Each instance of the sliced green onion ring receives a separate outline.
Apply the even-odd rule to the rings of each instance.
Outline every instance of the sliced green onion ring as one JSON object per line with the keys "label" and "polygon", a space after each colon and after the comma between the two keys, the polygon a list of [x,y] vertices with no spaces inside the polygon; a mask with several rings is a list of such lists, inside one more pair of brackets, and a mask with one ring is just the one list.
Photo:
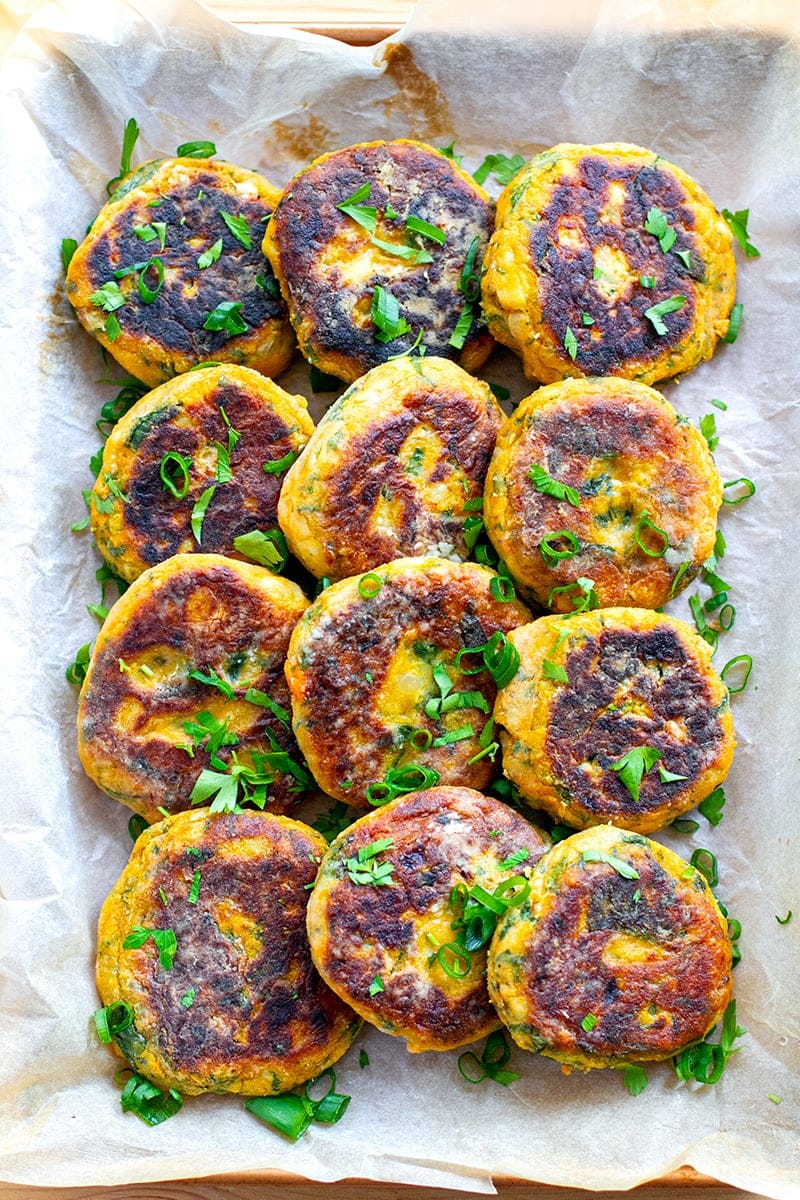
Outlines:
{"label": "sliced green onion ring", "polygon": [[382,588],[383,584],[381,578],[374,571],[361,576],[358,583],[358,591],[360,596],[365,599],[373,598],[378,595]]}
{"label": "sliced green onion ring", "polygon": [[[580,542],[576,535],[566,528],[548,533],[539,543],[539,550],[547,566],[551,567],[557,562],[575,557],[580,551]],[[557,544],[566,542],[566,549],[559,549]]]}
{"label": "sliced green onion ring", "polygon": [[[748,654],[741,654],[727,661],[720,671],[720,678],[726,685],[730,695],[741,693],[747,685],[752,670],[753,662],[752,657]],[[738,683],[733,686],[727,683],[726,675],[732,670],[737,674]],[[740,664],[745,664],[740,670],[736,671]]]}
{"label": "sliced green onion ring", "polygon": [[451,977],[457,979],[467,978],[472,968],[472,959],[467,950],[463,947],[451,942],[443,944],[439,949],[436,957],[445,972]]}
{"label": "sliced green onion ring", "polygon": [[[153,256],[139,272],[137,284],[139,294],[143,302],[148,305],[154,302],[162,289],[164,281],[164,262],[159,256]],[[152,290],[146,282],[146,276],[151,269],[155,269],[157,277],[157,285]]]}
{"label": "sliced green onion ring", "polygon": [[[643,553],[649,557],[660,558],[665,555],[669,547],[669,538],[665,530],[655,524],[646,512],[639,516],[635,527],[634,534],[636,544]],[[645,544],[642,536],[644,532],[662,540],[662,545],[658,548],[651,548]]]}
{"label": "sliced green onion ring", "polygon": [[175,499],[185,499],[189,489],[189,469],[191,465],[191,459],[175,451],[169,451],[162,457],[159,469],[160,476],[164,489],[170,492]]}
{"label": "sliced green onion ring", "polygon": [[116,1001],[111,1004],[95,1011],[93,1015],[96,1029],[100,1041],[104,1043],[110,1043],[116,1034],[128,1028],[133,1022],[133,1009],[124,1001]]}
{"label": "sliced green onion ring", "polygon": [[[746,477],[740,477],[734,480],[723,483],[723,492],[722,503],[733,506],[740,504],[753,496],[756,492],[756,486],[753,481]],[[724,493],[729,489],[735,488],[740,485],[744,489],[743,494],[728,498]]]}

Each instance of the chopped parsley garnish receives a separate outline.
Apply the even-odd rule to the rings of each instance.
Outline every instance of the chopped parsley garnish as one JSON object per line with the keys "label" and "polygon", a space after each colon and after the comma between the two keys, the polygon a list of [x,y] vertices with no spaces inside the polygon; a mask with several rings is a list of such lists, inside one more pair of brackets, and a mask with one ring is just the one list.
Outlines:
{"label": "chopped parsley garnish", "polygon": [[726,794],[722,786],[718,786],[699,804],[698,809],[701,814],[708,820],[712,827],[716,827],[722,820],[724,815],[723,810],[726,803]]}
{"label": "chopped parsley garnish", "polygon": [[230,336],[246,332],[249,328],[241,314],[242,302],[224,301],[218,304],[215,309],[208,313],[202,327],[211,331],[224,331]]}
{"label": "chopped parsley garnish", "polygon": [[656,276],[639,275],[639,281],[641,286],[647,289],[654,289],[656,286]]}
{"label": "chopped parsley garnish", "polygon": [[275,701],[266,693],[250,686],[246,691],[244,697],[246,701],[260,707],[264,708],[272,714],[282,724],[288,729],[291,724],[291,720],[289,712]]}
{"label": "chopped parsley garnish", "polygon": [[574,488],[558,481],[548,474],[546,470],[538,464],[533,464],[527,472],[528,478],[533,484],[536,491],[560,500],[565,500],[574,507],[579,507],[581,502],[579,492]]}
{"label": "chopped parsley garnish", "polygon": [[336,800],[330,808],[319,814],[311,826],[319,832],[330,842],[352,823],[354,819],[347,806],[343,801]]}
{"label": "chopped parsley garnish", "polygon": [[681,295],[674,295],[644,310],[644,316],[652,325],[657,335],[664,336],[669,332],[667,326],[661,318],[666,315],[682,308],[686,301],[686,297]]}
{"label": "chopped parsley garnish", "polygon": [[370,197],[371,186],[370,182],[365,182],[348,198],[335,207],[355,221],[371,235],[375,233],[377,222],[377,210],[374,206],[362,204]]}
{"label": "chopped parsley garnish", "polygon": [[395,869],[394,864],[385,860],[379,861],[379,857],[384,851],[394,849],[395,845],[392,838],[383,838],[361,847],[355,856],[347,859],[345,865],[348,876],[353,883],[360,885],[389,886],[392,882],[391,878]]}
{"label": "chopped parsley garnish", "polygon": [[117,282],[112,280],[105,283],[97,290],[91,294],[90,299],[91,303],[106,312],[113,312],[123,306],[126,302]]}
{"label": "chopped parsley garnish", "polygon": [[455,143],[453,139],[447,146],[441,147],[438,148],[439,153],[444,157],[456,163],[456,165],[461,166],[462,162],[463,156],[455,154]]}
{"label": "chopped parsley garnish", "polygon": [[445,244],[447,235],[445,231],[420,218],[410,215],[406,223],[406,227],[410,233],[415,233],[432,241],[440,245]]}
{"label": "chopped parsley garnish", "polygon": [[252,238],[246,219],[241,217],[230,214],[224,210],[220,210],[220,215],[231,233],[234,237],[244,248],[248,250],[252,249]]}
{"label": "chopped parsley garnish", "polygon": [[108,182],[106,186],[107,192],[110,196],[121,179],[130,172],[132,155],[140,132],[137,122],[134,118],[129,118],[124,129],[121,153],[119,174]]}
{"label": "chopped parsley garnish", "polygon": [[563,341],[564,348],[569,356],[571,360],[575,361],[578,351],[578,344],[576,336],[571,327],[567,326]]}
{"label": "chopped parsley garnish", "polygon": [[71,664],[67,667],[65,672],[67,680],[72,686],[80,687],[82,684],[87,672],[91,655],[91,643],[85,643],[77,652],[75,658]]}
{"label": "chopped parsley garnish", "polygon": [[561,683],[568,683],[569,679],[566,669],[562,666],[547,659],[542,660],[543,675],[548,678]]}
{"label": "chopped parsley garnish", "polygon": [[471,304],[466,304],[462,310],[451,335],[447,343],[457,349],[462,349],[471,329],[475,319],[475,313]]}
{"label": "chopped parsley garnish", "polygon": [[61,255],[63,267],[65,272],[67,271],[78,246],[77,240],[72,238],[63,238],[61,242]]}
{"label": "chopped parsley garnish", "polygon": [[206,269],[220,258],[223,248],[223,239],[221,237],[215,242],[205,251],[198,256],[197,261],[197,265],[199,269]]}
{"label": "chopped parsley garnish", "polygon": [[192,680],[214,687],[222,693],[224,697],[231,700],[234,696],[234,689],[229,682],[221,678],[213,668],[209,668],[208,672],[204,672],[199,669],[193,669],[189,671],[187,677]]}
{"label": "chopped parsley garnish", "polygon": [[645,1070],[641,1067],[637,1065],[631,1065],[624,1068],[623,1077],[625,1086],[632,1096],[638,1096],[647,1088],[648,1078]]}
{"label": "chopped parsley garnish", "polygon": [[233,746],[239,744],[239,737],[228,729],[227,720],[219,721],[209,712],[204,710],[197,714],[194,719],[184,722],[183,727],[192,739],[192,745],[187,751],[192,756],[195,748],[202,749],[208,754],[211,760],[221,766],[225,765],[216,757],[223,746]]}
{"label": "chopped parsley garnish", "polygon": [[379,975],[376,975],[373,979],[369,986],[368,993],[372,997],[385,991],[384,985]]}
{"label": "chopped parsley garnish", "polygon": [[207,510],[214,495],[216,490],[216,483],[206,488],[202,493],[194,505],[191,515],[191,527],[192,533],[199,546],[202,543],[202,530]]}
{"label": "chopped parsley garnish", "polygon": [[148,940],[152,939],[158,951],[160,965],[166,971],[171,970],[177,949],[177,939],[173,930],[169,929],[149,929],[139,926],[134,926],[130,934],[123,940],[123,949],[137,949],[144,945]]}
{"label": "chopped parsley garnish", "polygon": [[337,391],[341,388],[342,382],[339,378],[333,375],[323,372],[315,366],[311,364],[310,373],[310,382],[311,388],[313,393]]}
{"label": "chopped parsley garnish", "polygon": [[733,305],[730,316],[728,329],[722,340],[726,343],[730,344],[736,341],[740,331],[743,315],[743,304],[738,302]]}
{"label": "chopped parsley garnish", "polygon": [[645,230],[657,238],[662,252],[667,253],[675,243],[677,236],[674,229],[670,226],[667,218],[663,211],[654,206],[650,208],[645,221]]}
{"label": "chopped parsley garnish", "polygon": [[374,236],[369,239],[372,245],[386,253],[413,263],[428,263],[433,261],[433,257],[426,249],[405,244],[385,241]]}
{"label": "chopped parsley garnish", "polygon": [[523,848],[514,852],[498,864],[500,870],[508,870],[523,863],[530,857],[529,849]]}
{"label": "chopped parsley garnish", "polygon": [[275,574],[281,574],[289,558],[288,546],[282,531],[275,529],[265,531],[253,530],[234,538],[234,549],[248,558],[268,568]]}
{"label": "chopped parsley garnish", "polygon": [[227,447],[216,441],[214,444],[217,454],[217,460],[215,472],[215,481],[220,484],[230,482],[233,478],[233,474],[230,463],[230,452]]}
{"label": "chopped parsley garnish", "polygon": [[525,159],[519,154],[509,157],[501,153],[489,153],[473,174],[473,179],[481,186],[491,174],[504,186],[510,183],[525,164]]}
{"label": "chopped parsley garnish", "polygon": [[371,317],[376,329],[375,340],[385,344],[410,331],[411,327],[405,318],[400,315],[399,303],[390,291],[377,284],[372,295]]}
{"label": "chopped parsley garnish", "polygon": [[649,772],[662,756],[661,751],[646,745],[634,747],[623,755],[620,759],[610,765],[609,769],[617,773],[626,789],[634,801],[638,801],[640,796],[640,787],[643,776]]}
{"label": "chopped parsley garnish", "polygon": [[639,873],[631,864],[617,857],[600,850],[590,848],[582,852],[582,860],[586,863],[602,863],[611,867],[621,876],[627,879],[639,879]]}
{"label": "chopped parsley garnish", "polygon": [[290,468],[298,456],[296,450],[291,450],[279,459],[263,463],[262,468],[266,474],[281,474]]}
{"label": "chopped parsley garnish", "polygon": [[714,413],[710,413],[705,415],[701,418],[700,425],[700,430],[708,445],[710,451],[713,452],[716,448],[719,442],[719,436],[717,432],[716,419]]}
{"label": "chopped parsley garnish", "polygon": [[180,1004],[185,1008],[190,1008],[194,1003],[197,993],[197,988],[192,987],[180,997]]}

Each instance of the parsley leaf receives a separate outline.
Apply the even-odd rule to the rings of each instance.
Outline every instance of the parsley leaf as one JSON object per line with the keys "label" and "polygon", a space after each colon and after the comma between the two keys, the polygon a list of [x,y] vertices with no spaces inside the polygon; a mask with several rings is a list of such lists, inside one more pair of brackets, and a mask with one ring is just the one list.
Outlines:
{"label": "parsley leaf", "polygon": [[546,470],[538,464],[533,464],[526,475],[531,481],[538,492],[562,500],[567,500],[569,504],[575,507],[580,507],[580,496],[577,490],[556,480],[548,474]]}
{"label": "parsley leaf", "polygon": [[662,756],[661,752],[650,746],[643,745],[634,747],[623,755],[618,761],[610,765],[610,769],[618,773],[621,781],[634,801],[639,801],[641,780]]}

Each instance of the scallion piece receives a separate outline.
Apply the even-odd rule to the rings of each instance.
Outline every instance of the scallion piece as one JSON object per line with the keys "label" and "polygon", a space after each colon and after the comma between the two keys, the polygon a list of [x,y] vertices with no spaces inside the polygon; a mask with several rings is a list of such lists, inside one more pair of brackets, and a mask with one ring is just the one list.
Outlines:
{"label": "scallion piece", "polygon": [[133,1073],[125,1085],[120,1097],[120,1104],[123,1112],[133,1112],[148,1125],[156,1126],[177,1113],[182,1108],[183,1098],[174,1088],[162,1093],[156,1086],[139,1074]]}
{"label": "scallion piece", "polygon": [[140,132],[137,122],[134,118],[129,118],[124,128],[120,162],[120,173],[106,184],[107,193],[111,195],[116,185],[120,182],[122,178],[130,172],[132,155]]}
{"label": "scallion piece", "polygon": [[527,472],[527,476],[533,484],[535,489],[541,493],[555,498],[565,500],[574,507],[579,507],[581,502],[579,492],[574,488],[563,483],[551,477],[545,469],[538,464],[533,464]]}
{"label": "scallion piece", "polygon": [[171,493],[174,498],[179,499],[185,498],[189,489],[189,471],[192,460],[176,451],[169,451],[162,457],[159,469],[159,473],[164,489]]}
{"label": "scallion piece", "polygon": [[[164,281],[164,262],[159,256],[153,256],[138,273],[137,285],[138,291],[143,303],[150,305],[156,300],[162,288]],[[146,276],[150,270],[155,270],[157,279],[155,288],[150,288],[146,281]]]}
{"label": "scallion piece", "polygon": [[224,301],[218,304],[215,309],[208,313],[202,326],[205,330],[226,332],[230,337],[247,331],[249,327],[241,314],[242,302]]}
{"label": "scallion piece", "polygon": [[448,976],[457,979],[466,978],[472,969],[472,960],[468,951],[454,942],[444,944],[439,948],[436,957],[439,964]]}
{"label": "scallion piece", "polygon": [[497,575],[490,580],[490,592],[493,598],[497,601],[505,603],[512,602],[516,596],[516,590],[513,582],[508,576],[502,575]]}
{"label": "scallion piece", "polygon": [[213,142],[204,140],[197,140],[181,144],[177,148],[176,153],[177,157],[204,158],[209,158],[217,155],[217,148]]}
{"label": "scallion piece", "polygon": [[406,223],[406,227],[411,233],[415,233],[432,241],[440,245],[445,244],[447,236],[445,231],[420,218],[410,215]]}
{"label": "scallion piece", "polygon": [[639,879],[639,873],[631,864],[617,857],[593,848],[589,848],[581,853],[582,860],[586,863],[602,863],[611,867],[621,876],[628,879]]}
{"label": "scallion piece", "polygon": [[[729,505],[737,505],[753,496],[756,492],[756,486],[753,481],[746,477],[741,477],[734,480],[723,483],[723,492],[722,503]],[[736,486],[741,486],[743,490],[741,495],[737,494],[731,498],[725,495],[726,490],[738,487]]]}
{"label": "scallion piece", "polygon": [[281,474],[289,469],[290,466],[296,461],[298,454],[296,450],[292,449],[279,459],[263,463],[262,466],[263,471],[268,474]]}
{"label": "scallion piece", "polygon": [[580,552],[581,544],[576,535],[567,529],[561,529],[547,534],[539,543],[539,551],[547,566],[552,567],[559,561],[573,558]]}
{"label": "scallion piece", "polygon": [[734,343],[738,338],[741,327],[743,316],[743,304],[738,302],[733,305],[730,316],[728,329],[722,339],[723,342],[730,344]]}
{"label": "scallion piece", "polygon": [[[747,685],[752,670],[753,662],[752,657],[746,653],[730,659],[720,670],[720,678],[726,684],[729,694],[733,695],[741,693]],[[735,680],[733,686],[727,682],[727,676],[730,671],[734,672]]]}
{"label": "scallion piece", "polygon": [[305,1098],[292,1094],[275,1096],[253,1097],[245,1101],[245,1109],[257,1117],[270,1127],[293,1141],[297,1141],[308,1129],[314,1117],[313,1104]]}
{"label": "scallion piece", "polygon": [[361,597],[365,599],[371,599],[378,595],[382,589],[383,582],[378,574],[370,572],[363,575],[359,580],[357,587],[358,592]]}
{"label": "scallion piece", "polygon": [[662,336],[666,335],[669,331],[667,326],[661,318],[666,315],[681,309],[686,304],[686,297],[682,295],[674,295],[644,310],[644,316],[652,325],[657,335]]}
{"label": "scallion piece", "polygon": [[[634,531],[635,543],[643,553],[650,557],[659,558],[665,555],[669,547],[669,538],[666,532],[654,523],[647,513],[642,513],[638,519]],[[656,539],[660,544],[653,546],[648,546],[643,539],[643,534]]]}
{"label": "scallion piece", "polygon": [[703,875],[710,887],[715,888],[719,882],[718,865],[716,857],[712,852],[699,846],[693,853],[689,861],[692,866]]}
{"label": "scallion piece", "polygon": [[469,334],[475,319],[475,313],[472,305],[468,303],[462,310],[451,335],[448,340],[448,344],[456,349],[462,349]]}
{"label": "scallion piece", "polygon": [[93,1015],[96,1029],[100,1041],[104,1043],[110,1043],[115,1035],[131,1026],[133,1022],[133,1009],[126,1001],[116,1001],[95,1011]]}
{"label": "scallion piece", "polygon": [[202,542],[202,530],[207,510],[216,491],[216,483],[206,488],[202,493],[196,502],[193,508],[190,521],[192,533],[199,546]]}

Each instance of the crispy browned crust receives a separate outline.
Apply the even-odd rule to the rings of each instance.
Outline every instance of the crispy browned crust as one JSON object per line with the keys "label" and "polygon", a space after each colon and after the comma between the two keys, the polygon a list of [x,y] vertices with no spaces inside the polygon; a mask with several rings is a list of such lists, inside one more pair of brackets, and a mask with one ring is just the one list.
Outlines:
{"label": "crispy browned crust", "polygon": [[[466,676],[453,665],[459,649],[483,645],[495,630],[507,632],[529,619],[528,610],[517,601],[505,603],[494,599],[489,588],[495,573],[479,565],[432,558],[399,559],[368,574],[380,580],[380,592],[368,599],[359,594],[360,577],[347,579],[326,589],[307,611],[292,636],[285,669],[291,693],[295,736],[317,781],[326,792],[356,807],[368,808],[367,787],[382,780],[390,768],[416,762],[439,772],[441,783],[483,788],[495,772],[488,756],[469,763],[480,752],[479,737],[489,717],[477,708],[456,709],[437,719],[425,715],[424,702],[440,694],[431,674],[436,663],[445,665],[456,691],[481,691],[490,708],[497,690],[488,671]],[[474,735],[452,743],[417,751],[408,739],[414,729],[427,730],[433,740],[469,723]]]}
{"label": "crispy browned crust", "polygon": [[[411,347],[422,329],[422,344],[429,353],[454,359],[467,369],[476,370],[485,362],[494,344],[478,314],[462,350],[448,344],[467,300],[458,285],[474,237],[480,239],[474,269],[477,277],[493,224],[493,211],[487,194],[450,159],[428,145],[403,139],[354,145],[322,156],[291,179],[268,225],[263,247],[280,282],[302,353],[313,363],[351,383],[370,368]],[[406,222],[411,215],[445,230],[447,239],[443,246],[421,237],[416,243],[432,253],[432,263],[408,263],[373,246],[369,232],[335,206],[346,202],[364,183],[370,183],[370,197],[362,202],[378,209],[377,238],[406,245]],[[375,339],[376,328],[370,316],[374,286],[389,288],[412,330],[385,344]],[[399,215],[386,218],[387,204]]]}
{"label": "crispy browned crust", "polygon": [[279,504],[279,520],[293,552],[313,574],[337,580],[405,555],[437,554],[465,559],[470,554],[464,537],[465,505],[481,498],[488,464],[503,415],[488,386],[446,359],[427,356],[421,360],[402,359],[375,367],[358,381],[329,409],[302,455],[286,477]]}
{"label": "crispy browned crust", "polygon": [[[501,431],[488,474],[484,515],[488,534],[515,578],[544,606],[568,612],[574,604],[575,590],[557,592],[582,577],[592,579],[601,607],[620,605],[657,608],[689,584],[713,550],[723,485],[704,437],[657,392],[639,383],[611,378],[563,381],[543,388],[521,402]],[[553,479],[578,491],[579,506],[538,491],[528,474],[533,466],[542,467]],[[574,553],[550,565],[540,548],[543,539],[566,531],[576,536],[578,546],[554,536],[553,548]]]}
{"label": "crispy browned crust", "polygon": [[[69,265],[66,292],[82,324],[131,374],[153,387],[205,360],[237,362],[274,377],[287,367],[296,349],[286,307],[260,246],[264,225],[280,193],[259,174],[225,162],[179,158],[148,161],[126,178],[98,215]],[[145,304],[138,291],[138,272],[116,279],[126,303],[114,312],[122,332],[112,340],[105,331],[106,313],[91,302],[91,295],[115,278],[115,271],[137,263],[146,263],[154,256],[160,257],[165,267],[164,283],[154,302]],[[248,331],[236,335],[204,329],[205,318],[222,302],[239,303]],[[246,220],[252,244],[249,250],[232,234],[220,213]],[[164,250],[158,240],[142,241],[133,230],[159,221],[167,225]],[[222,238],[220,258],[202,270],[196,260]],[[157,276],[151,269],[144,280],[151,289],[156,288]]]}
{"label": "crispy browned crust", "polygon": [[[704,1037],[722,1016],[732,993],[732,950],[726,922],[703,876],[671,851],[643,837],[604,826],[576,834],[552,848],[534,868],[529,900],[502,916],[489,952],[488,991],[503,1022],[519,1045],[583,1070],[671,1057],[687,1045]],[[635,878],[625,878],[609,863],[584,859],[598,850],[637,872]]]}
{"label": "crispy browned crust", "polygon": [[[486,950],[471,952],[472,966],[465,978],[451,978],[437,961],[438,946],[456,942],[463,901],[450,899],[453,887],[478,884],[490,892],[504,880],[527,872],[549,846],[549,839],[506,805],[465,787],[438,787],[398,799],[359,820],[336,839],[325,856],[308,909],[308,926],[314,963],[330,987],[365,1019],[388,1033],[405,1037],[410,1051],[446,1050],[474,1041],[498,1026],[486,992],[485,975]],[[392,863],[391,885],[355,884],[348,875],[348,861],[370,843],[386,838],[393,840],[378,861]],[[501,869],[500,865],[508,856],[525,849],[529,855],[522,865]],[[377,976],[384,989],[371,996],[370,987]]]}
{"label": "crispy browned crust", "polygon": [[[267,709],[244,699],[247,689],[256,688],[288,711],[289,699],[282,669],[291,631],[308,604],[298,586],[257,566],[212,555],[178,555],[144,572],[115,604],[98,635],[80,697],[78,715],[78,750],[86,772],[100,788],[152,821],[158,820],[161,807],[172,813],[190,807],[190,794],[202,769],[213,767],[208,749],[197,746],[184,726],[205,711],[227,724],[239,743],[219,748],[216,756],[227,765],[235,753],[242,764],[251,766],[253,753],[266,754],[272,749],[272,738],[297,761],[298,751],[290,729]],[[269,793],[270,810],[282,812],[299,797],[292,775],[279,771]],[[187,678],[189,671],[215,672],[233,688],[234,696],[228,700],[216,687]]]}
{"label": "crispy browned crust", "polygon": [[[172,1087],[188,1094],[210,1091],[263,1095],[287,1090],[318,1074],[344,1053],[361,1025],[357,1017],[327,988],[312,965],[304,923],[308,891],[326,844],[320,834],[298,822],[258,812],[213,815],[203,809],[175,816],[145,831],[135,844],[129,864],[101,909],[98,934],[97,984],[103,1005],[123,1000],[133,1008],[133,1024],[116,1037],[116,1046],[133,1068],[163,1088]],[[122,947],[134,927],[173,931],[178,944],[172,967],[166,971],[152,938],[139,948]]]}
{"label": "crispy browned crust", "polygon": [[[622,376],[650,383],[691,369],[712,354],[718,338],[725,334],[735,293],[735,266],[730,231],[707,196],[684,171],[644,148],[623,144],[592,146],[561,144],[532,159],[508,186],[498,202],[498,226],[487,255],[483,289],[484,308],[492,335],[521,354],[527,376],[547,382],[567,376]],[[677,238],[667,251],[645,225],[652,208],[663,213]],[[664,317],[666,330],[660,333],[645,314],[648,309],[679,295],[684,305]],[[655,280],[653,287],[642,283],[641,278]],[[575,340],[570,354],[568,329]]]}
{"label": "crispy browned crust", "polygon": [[[278,498],[285,473],[266,473],[262,466],[302,449],[314,428],[304,397],[290,395],[260,374],[242,366],[229,365],[193,371],[168,382],[138,401],[113,429],[107,441],[90,508],[93,534],[99,549],[117,575],[131,581],[147,568],[177,553],[207,552],[239,558],[233,539],[250,531],[276,529]],[[159,470],[167,453],[176,453],[190,461],[187,493],[179,500],[165,487]],[[193,509],[203,492],[212,485],[216,489],[206,509],[199,543],[190,528]],[[228,451],[231,479],[218,482],[220,451]]]}
{"label": "crispy browned crust", "polygon": [[[549,811],[557,820],[578,828],[607,822],[642,833],[653,832],[696,805],[724,780],[732,762],[735,740],[727,690],[712,666],[710,648],[687,623],[647,610],[616,608],[563,618],[549,616],[515,631],[509,636],[521,655],[519,674],[498,695],[494,713],[503,750],[504,772],[516,783],[529,805]],[[662,755],[641,780],[638,801],[634,799],[613,766],[629,751],[646,745]],[[549,677],[544,662],[567,673],[567,682]],[[659,769],[686,778],[663,782]]]}

